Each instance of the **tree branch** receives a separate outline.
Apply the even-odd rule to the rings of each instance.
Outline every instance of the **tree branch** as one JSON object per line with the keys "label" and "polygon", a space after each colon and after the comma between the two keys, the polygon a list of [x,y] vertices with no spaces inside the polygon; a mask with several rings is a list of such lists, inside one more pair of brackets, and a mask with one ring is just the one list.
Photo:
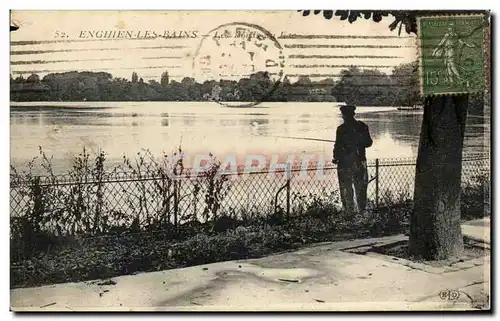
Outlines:
{"label": "tree branch", "polygon": [[[319,15],[322,11],[324,18],[329,20],[336,16],[341,20],[347,20],[351,23],[355,22],[358,18],[363,17],[366,19],[371,19],[377,23],[382,21],[383,17],[393,16],[395,20],[389,25],[389,29],[392,31],[400,24],[399,35],[401,34],[402,27],[404,24],[406,33],[408,34],[412,33],[417,34],[417,16],[465,14],[482,14],[489,16],[490,12],[486,10],[431,10],[373,10],[312,10],[314,15]],[[304,16],[310,16],[311,10],[297,10]]]}

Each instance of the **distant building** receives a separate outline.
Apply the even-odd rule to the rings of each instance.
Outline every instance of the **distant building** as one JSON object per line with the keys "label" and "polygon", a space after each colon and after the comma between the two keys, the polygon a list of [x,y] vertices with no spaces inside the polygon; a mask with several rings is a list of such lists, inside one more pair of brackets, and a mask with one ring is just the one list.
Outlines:
{"label": "distant building", "polygon": [[331,89],[329,88],[313,88],[309,89],[308,94],[309,94],[308,101],[322,101],[335,102],[337,101],[335,97],[331,94]]}
{"label": "distant building", "polygon": [[138,82],[138,78],[139,78],[137,73],[135,72],[132,73],[132,77],[131,79],[132,83],[136,83]]}
{"label": "distant building", "polygon": [[329,94],[329,90],[324,88],[312,88],[314,89],[310,89],[309,92],[310,95],[327,95]]}
{"label": "distant building", "polygon": [[160,82],[163,87],[164,87],[168,86],[169,82],[169,75],[167,71],[163,72],[165,73],[162,73],[161,77],[161,81]]}

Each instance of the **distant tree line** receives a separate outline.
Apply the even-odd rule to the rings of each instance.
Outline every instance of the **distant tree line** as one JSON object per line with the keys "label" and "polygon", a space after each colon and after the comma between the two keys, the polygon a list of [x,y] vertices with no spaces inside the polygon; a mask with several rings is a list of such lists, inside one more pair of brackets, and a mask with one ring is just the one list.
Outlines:
{"label": "distant tree line", "polygon": [[197,82],[194,78],[186,77],[180,81],[170,80],[168,71],[163,72],[159,82],[155,80],[145,81],[134,71],[130,80],[123,78],[113,78],[112,74],[104,72],[77,72],[51,73],[41,78],[35,73],[26,78],[19,76],[10,80],[11,101],[204,101],[211,100],[234,101],[339,101],[358,105],[375,106],[409,106],[419,103],[418,84],[418,75],[415,62],[394,67],[392,74],[387,74],[375,69],[361,69],[355,66],[342,70],[336,81],[332,77],[313,82],[309,76],[301,76],[293,83],[286,77],[278,84],[265,72],[258,72],[239,80],[228,80]]}

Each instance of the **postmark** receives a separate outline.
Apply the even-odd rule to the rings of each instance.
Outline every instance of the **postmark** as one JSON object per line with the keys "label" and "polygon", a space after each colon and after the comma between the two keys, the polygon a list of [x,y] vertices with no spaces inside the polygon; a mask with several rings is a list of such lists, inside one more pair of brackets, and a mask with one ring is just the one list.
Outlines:
{"label": "postmark", "polygon": [[202,39],[194,55],[192,64],[194,77],[205,82],[216,81],[220,83],[213,86],[207,86],[203,95],[203,99],[215,101],[227,107],[249,107],[254,106],[265,100],[270,99],[273,93],[279,86],[284,76],[285,61],[282,46],[272,34],[260,26],[243,22],[236,22],[221,25],[208,32]]}
{"label": "postmark", "polygon": [[487,69],[486,38],[486,19],[484,15],[457,15],[455,16],[443,16],[421,17],[417,18],[418,34],[418,43],[420,71],[420,91],[422,96],[452,94],[461,94],[479,92],[486,90]]}

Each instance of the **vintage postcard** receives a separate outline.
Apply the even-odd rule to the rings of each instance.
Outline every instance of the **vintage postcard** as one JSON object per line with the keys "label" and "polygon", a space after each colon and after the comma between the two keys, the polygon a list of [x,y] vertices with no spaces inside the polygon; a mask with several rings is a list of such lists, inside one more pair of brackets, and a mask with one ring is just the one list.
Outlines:
{"label": "vintage postcard", "polygon": [[21,11],[10,12],[10,309],[15,312],[32,311],[409,311],[490,310],[490,188],[491,73],[490,11],[305,10],[287,11]]}

